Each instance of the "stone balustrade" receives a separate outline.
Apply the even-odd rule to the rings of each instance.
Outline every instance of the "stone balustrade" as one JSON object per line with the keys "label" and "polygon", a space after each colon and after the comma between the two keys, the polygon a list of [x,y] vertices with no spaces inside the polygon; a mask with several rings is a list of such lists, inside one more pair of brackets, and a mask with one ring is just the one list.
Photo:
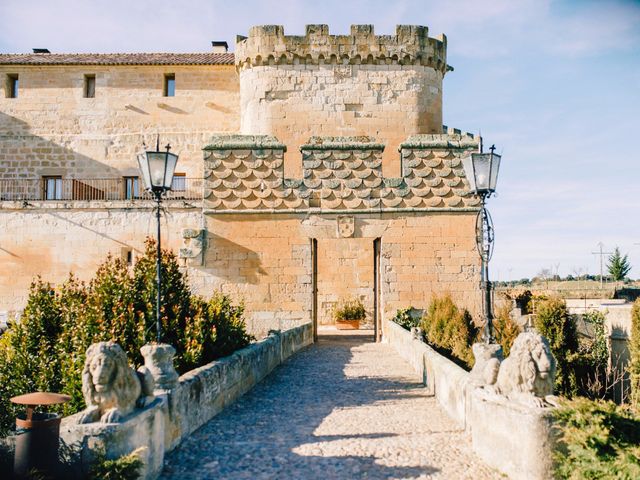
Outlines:
{"label": "stone balustrade", "polygon": [[514,480],[545,480],[553,477],[552,453],[555,441],[551,416],[553,409],[527,407],[514,402],[474,383],[469,373],[438,353],[428,345],[394,322],[388,320],[384,339],[423,376],[425,385],[451,417],[471,433],[474,452],[485,462]]}
{"label": "stone balustrade", "polygon": [[[64,418],[61,427],[61,437],[66,444],[80,450],[81,458],[85,467],[94,457],[96,451],[103,450],[108,458],[116,458],[143,447],[140,453],[144,466],[141,479],[155,479],[162,470],[165,453],[174,449],[183,440],[267,376],[275,367],[302,348],[313,343],[313,328],[309,323],[283,331],[272,331],[266,338],[223,358],[188,372],[178,378],[176,383],[167,381],[167,372],[159,365],[160,369],[151,368],[152,375],[161,376],[155,400],[145,408],[137,410],[120,423],[99,423],[77,424],[80,413]],[[166,363],[165,355],[160,357],[159,362]]]}

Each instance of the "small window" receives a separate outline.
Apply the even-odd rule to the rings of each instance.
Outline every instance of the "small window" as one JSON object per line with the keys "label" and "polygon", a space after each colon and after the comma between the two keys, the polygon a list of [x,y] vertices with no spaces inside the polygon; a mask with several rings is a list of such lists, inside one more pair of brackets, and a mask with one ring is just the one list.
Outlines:
{"label": "small window", "polygon": [[62,200],[62,177],[58,176],[43,176],[44,196],[44,200]]}
{"label": "small window", "polygon": [[95,82],[96,80],[95,75],[85,75],[84,80],[84,98],[95,98]]}
{"label": "small window", "polygon": [[172,97],[175,96],[175,74],[165,74],[164,81],[164,96],[168,97]]}
{"label": "small window", "polygon": [[132,248],[128,247],[122,247],[121,250],[121,254],[122,258],[126,263],[129,266],[133,266],[134,261],[134,257]]}
{"label": "small window", "polygon": [[172,182],[172,188],[170,188],[174,191],[182,191],[182,192],[186,191],[186,177],[185,173],[174,173],[174,176]]}
{"label": "small window", "polygon": [[19,82],[19,78],[17,74],[8,74],[6,82],[6,98],[18,98]]}
{"label": "small window", "polygon": [[124,181],[125,199],[134,199],[139,198],[139,177],[135,176],[130,177],[124,177]]}

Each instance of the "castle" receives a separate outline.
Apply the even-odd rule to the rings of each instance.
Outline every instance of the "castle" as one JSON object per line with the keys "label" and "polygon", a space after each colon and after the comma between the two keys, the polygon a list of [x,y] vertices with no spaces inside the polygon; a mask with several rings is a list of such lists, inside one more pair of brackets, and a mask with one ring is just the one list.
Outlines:
{"label": "castle", "polygon": [[460,158],[479,148],[480,137],[442,126],[442,81],[448,71],[445,36],[429,37],[427,27],[399,25],[395,35],[375,35],[371,25],[352,25],[350,35],[330,35],[327,25],[308,25],[304,36],[286,36],[281,25],[251,27],[247,37],[237,36],[235,53],[228,53],[224,42],[215,42],[211,53],[58,54],[40,50],[32,54],[0,54],[0,70],[5,92],[0,105],[0,312],[21,310],[34,275],[59,283],[72,271],[86,280],[109,251],[134,263],[147,235],[154,236],[153,202],[143,191],[135,158],[144,143],[169,142],[180,157],[163,224],[163,245],[179,253],[194,291],[207,296],[217,289],[245,301],[250,327],[255,331],[313,320],[315,326],[331,323],[331,309],[341,298],[360,297],[379,336],[382,318],[390,318],[399,307],[426,307],[432,296],[446,292],[477,315],[479,311],[480,260],[475,248],[475,217],[480,202],[469,193]]}

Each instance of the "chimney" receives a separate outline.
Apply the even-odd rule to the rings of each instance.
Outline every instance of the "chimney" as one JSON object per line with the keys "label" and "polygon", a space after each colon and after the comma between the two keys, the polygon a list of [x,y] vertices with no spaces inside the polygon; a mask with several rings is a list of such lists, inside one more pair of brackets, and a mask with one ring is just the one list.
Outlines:
{"label": "chimney", "polygon": [[212,49],[213,53],[227,53],[228,51],[228,43],[225,41],[213,41],[211,42],[212,46]]}
{"label": "chimney", "polygon": [[48,49],[44,48],[33,48],[33,53],[38,54],[47,54],[51,53]]}

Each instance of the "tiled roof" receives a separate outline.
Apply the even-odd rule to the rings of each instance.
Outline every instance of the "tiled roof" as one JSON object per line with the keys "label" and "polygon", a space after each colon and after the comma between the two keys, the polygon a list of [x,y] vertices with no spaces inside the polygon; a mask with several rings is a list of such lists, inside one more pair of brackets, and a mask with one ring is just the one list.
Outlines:
{"label": "tiled roof", "polygon": [[208,53],[127,53],[105,54],[84,53],[74,54],[0,54],[0,65],[234,65],[234,53]]}

